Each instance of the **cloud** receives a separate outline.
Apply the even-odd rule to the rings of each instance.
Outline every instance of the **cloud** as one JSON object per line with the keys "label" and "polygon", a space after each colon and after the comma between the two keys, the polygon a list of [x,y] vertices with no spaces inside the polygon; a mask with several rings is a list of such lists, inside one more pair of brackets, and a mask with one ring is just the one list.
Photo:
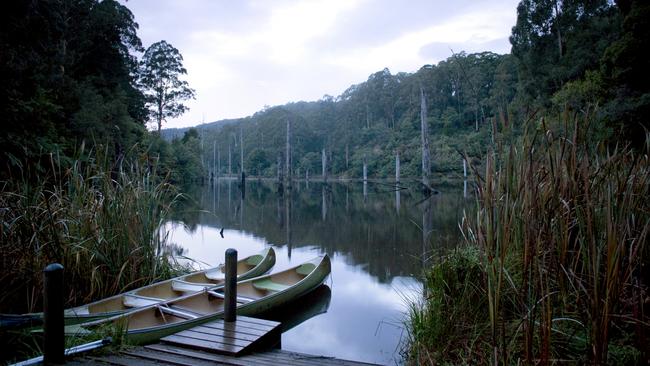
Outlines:
{"label": "cloud", "polygon": [[167,40],[183,54],[188,72],[187,80],[197,93],[197,99],[187,103],[191,110],[183,116],[167,123],[167,127],[197,125],[205,114],[206,121],[247,116],[267,105],[281,104],[292,101],[317,99],[325,94],[338,95],[351,85],[363,81],[373,72],[389,67],[393,72],[414,71],[424,64],[437,62],[450,56],[450,50],[473,52],[487,50],[503,53],[509,50],[507,38],[515,21],[517,0],[460,0],[455,2],[420,0],[401,2],[389,0],[324,0],[302,1],[283,0],[271,2],[259,0],[235,1],[216,0],[156,1],[133,0],[125,3],[133,12],[140,27],[139,33],[145,46],[162,39]]}

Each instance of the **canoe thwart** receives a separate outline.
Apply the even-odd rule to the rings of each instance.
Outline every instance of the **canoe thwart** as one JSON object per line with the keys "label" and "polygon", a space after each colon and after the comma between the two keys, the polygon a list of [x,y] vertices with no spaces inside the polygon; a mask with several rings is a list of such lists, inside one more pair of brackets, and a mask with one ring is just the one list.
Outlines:
{"label": "canoe thwart", "polygon": [[140,307],[152,305],[160,302],[164,300],[164,299],[149,297],[133,294],[125,294],[123,297],[123,304],[127,307]]}
{"label": "canoe thwart", "polygon": [[176,308],[173,308],[162,305],[157,305],[158,310],[163,314],[166,314],[174,316],[185,319],[194,319],[198,317],[198,315],[191,313],[187,311],[180,310]]}
{"label": "canoe thwart", "polygon": [[[241,296],[237,296],[236,298],[236,302],[241,304],[248,303],[255,300],[256,299]],[[207,293],[212,296],[221,299],[225,299],[225,294],[220,292],[208,290]]]}
{"label": "canoe thwart", "polygon": [[172,288],[174,291],[185,292],[198,292],[203,290],[207,288],[214,287],[214,284],[204,283],[197,283],[179,280],[172,280]]}

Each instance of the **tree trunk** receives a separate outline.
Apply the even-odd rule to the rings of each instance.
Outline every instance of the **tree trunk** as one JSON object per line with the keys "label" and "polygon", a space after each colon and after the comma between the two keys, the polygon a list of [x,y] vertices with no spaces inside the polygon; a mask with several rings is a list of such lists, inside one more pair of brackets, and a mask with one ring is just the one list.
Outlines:
{"label": "tree trunk", "polygon": [[282,154],[279,152],[278,151],[277,160],[277,178],[279,183],[282,183],[284,179],[283,174],[282,158]]}
{"label": "tree trunk", "polygon": [[557,31],[557,38],[559,55],[560,59],[563,55],[562,42],[562,38],[561,31],[559,23],[560,12],[558,6],[558,2],[557,0],[554,2],[555,14],[555,20],[554,24],[556,25]]}
{"label": "tree trunk", "polygon": [[421,129],[422,171],[422,181],[423,185],[427,188],[429,187],[430,163],[429,150],[428,129],[428,125],[426,117],[427,115],[427,109],[425,95],[422,87],[420,87],[421,107]]}
{"label": "tree trunk", "polygon": [[400,181],[400,160],[399,151],[396,152],[395,169],[395,179],[396,183],[399,183]]}
{"label": "tree trunk", "polygon": [[243,178],[245,170],[244,169],[244,158],[243,139],[243,126],[240,125],[240,170]]}
{"label": "tree trunk", "polygon": [[349,168],[349,148],[348,144],[346,144],[345,152],[345,156],[346,172]]}
{"label": "tree trunk", "polygon": [[287,118],[286,141],[286,165],[285,163],[287,174],[286,173],[287,184],[288,189],[291,187],[292,173],[292,165],[291,142],[291,123],[289,118]]}
{"label": "tree trunk", "polygon": [[367,164],[366,159],[364,156],[363,165],[363,180],[364,184],[367,183]]}
{"label": "tree trunk", "polygon": [[228,171],[229,177],[232,176],[232,156],[231,145],[229,142],[228,159]]}
{"label": "tree trunk", "polygon": [[327,181],[327,158],[326,154],[325,149],[322,149],[322,177],[324,181]]}

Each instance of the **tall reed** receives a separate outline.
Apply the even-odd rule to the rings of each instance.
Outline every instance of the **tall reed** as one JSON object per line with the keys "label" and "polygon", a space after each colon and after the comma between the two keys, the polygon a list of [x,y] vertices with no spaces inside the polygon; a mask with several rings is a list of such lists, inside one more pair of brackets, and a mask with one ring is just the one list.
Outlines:
{"label": "tall reed", "polygon": [[[477,211],[467,213],[463,221],[463,230],[469,246],[478,249],[482,275],[475,285],[483,290],[472,293],[484,295],[484,318],[478,317],[473,329],[466,334],[473,339],[488,339],[491,344],[479,362],[492,364],[577,362],[594,364],[642,362],[650,357],[647,338],[650,325],[648,314],[648,244],[650,225],[650,172],[649,149],[639,152],[622,147],[600,144],[589,140],[588,119],[565,115],[562,123],[550,124],[543,120],[528,129],[520,139],[487,156],[483,171],[475,170],[477,178]],[[466,306],[461,296],[452,306]],[[429,301],[420,311],[428,311]]]}
{"label": "tall reed", "polygon": [[0,251],[2,255],[0,278],[4,290],[0,295],[1,312],[38,311],[41,304],[41,271],[49,262],[61,262],[65,268],[66,301],[69,306],[100,298],[168,276],[173,269],[172,264],[160,250],[166,239],[159,236],[159,228],[167,216],[175,197],[174,188],[157,177],[153,166],[135,155],[133,159],[111,162],[101,150],[86,154],[82,151],[69,165],[52,156],[50,173],[34,182],[20,177],[0,183]]}

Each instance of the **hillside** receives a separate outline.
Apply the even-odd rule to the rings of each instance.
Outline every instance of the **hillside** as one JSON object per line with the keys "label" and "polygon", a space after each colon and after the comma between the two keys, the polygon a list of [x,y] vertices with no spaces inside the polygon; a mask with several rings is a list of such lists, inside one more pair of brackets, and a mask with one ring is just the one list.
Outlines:
{"label": "hillside", "polygon": [[[515,93],[516,77],[516,66],[511,56],[485,52],[474,54],[459,53],[436,65],[426,65],[414,73],[392,73],[387,69],[371,74],[367,81],[350,87],[337,97],[326,96],[317,101],[292,103],[265,109],[245,118],[213,122],[195,127],[202,140],[203,162],[206,171],[227,174],[229,170],[229,154],[233,173],[240,172],[240,132],[243,132],[243,148],[245,171],[252,176],[276,176],[277,162],[285,160],[286,129],[287,119],[292,123],[292,141],[293,174],[303,176],[308,170],[310,175],[321,175],[321,161],[323,148],[327,156],[329,175],[352,178],[362,176],[363,160],[368,163],[368,178],[385,178],[395,176],[395,154],[400,154],[402,176],[418,177],[421,173],[420,126],[420,86],[424,90],[427,107],[426,114],[430,135],[433,172],[446,173],[462,171],[461,152],[473,157],[482,156],[490,141],[495,123],[508,125],[508,107]],[[162,131],[165,139],[180,138],[188,129],[168,129]]]}

